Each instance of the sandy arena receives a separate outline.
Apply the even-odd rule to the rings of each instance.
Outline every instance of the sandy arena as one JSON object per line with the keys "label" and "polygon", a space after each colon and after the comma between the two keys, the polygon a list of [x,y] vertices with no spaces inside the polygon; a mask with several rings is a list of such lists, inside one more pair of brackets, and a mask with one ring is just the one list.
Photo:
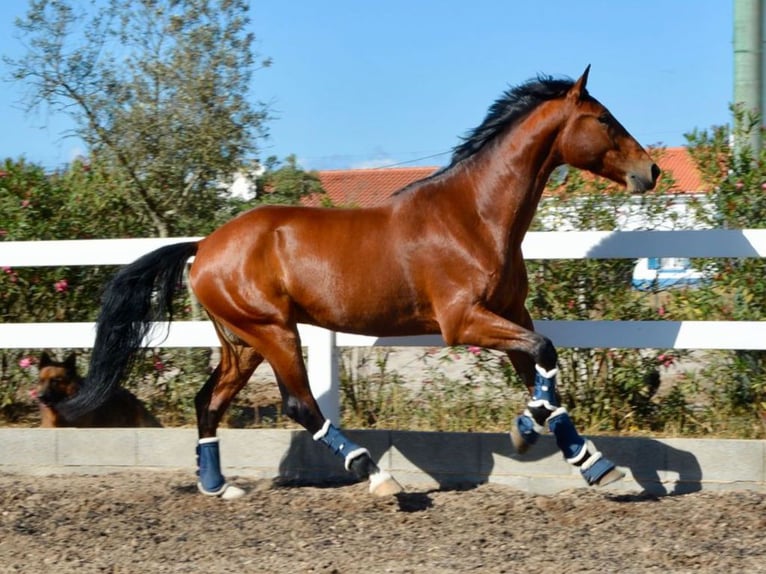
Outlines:
{"label": "sandy arena", "polygon": [[659,498],[639,493],[618,495],[585,488],[545,496],[524,493],[506,486],[486,485],[463,491],[410,491],[396,498],[376,499],[367,494],[365,484],[338,487],[280,486],[269,480],[231,480],[248,491],[247,497],[227,502],[197,494],[192,475],[186,472],[144,471],[95,476],[35,476],[0,474],[0,572],[75,574],[194,573],[396,573],[427,574],[477,572],[488,573],[656,572],[661,573],[710,572],[766,572],[766,495],[753,492],[703,492]]}

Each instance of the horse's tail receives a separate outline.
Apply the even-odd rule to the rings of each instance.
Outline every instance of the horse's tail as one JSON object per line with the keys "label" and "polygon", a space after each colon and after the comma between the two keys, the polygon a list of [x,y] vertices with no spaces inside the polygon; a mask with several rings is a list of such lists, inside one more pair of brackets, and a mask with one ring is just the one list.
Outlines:
{"label": "horse's tail", "polygon": [[97,322],[96,336],[88,373],[79,392],[72,397],[58,404],[57,409],[65,419],[74,420],[102,405],[131,371],[139,353],[145,346],[145,339],[150,332],[154,321],[171,321],[173,317],[172,301],[174,293],[182,283],[184,270],[188,259],[197,253],[198,242],[187,242],[164,246],[143,256],[120,270],[106,286],[102,299],[102,306]]}

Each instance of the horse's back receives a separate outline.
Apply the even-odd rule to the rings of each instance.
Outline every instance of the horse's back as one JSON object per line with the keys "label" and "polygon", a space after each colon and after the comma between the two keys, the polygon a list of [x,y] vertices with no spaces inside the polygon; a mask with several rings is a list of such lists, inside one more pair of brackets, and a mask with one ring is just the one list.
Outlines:
{"label": "horse's back", "polygon": [[[375,334],[402,330],[421,331],[420,319],[414,320],[415,310],[423,308],[424,302],[413,299],[412,275],[407,268],[406,246],[417,232],[410,230],[399,221],[391,205],[367,209],[348,209],[265,206],[249,211],[226,224],[201,241],[192,269],[192,287],[200,300],[213,314],[223,318],[238,316],[244,311],[259,319],[266,308],[278,308],[282,317],[290,316],[291,320],[318,325],[337,330]],[[222,303],[225,299],[236,300],[237,310]]]}

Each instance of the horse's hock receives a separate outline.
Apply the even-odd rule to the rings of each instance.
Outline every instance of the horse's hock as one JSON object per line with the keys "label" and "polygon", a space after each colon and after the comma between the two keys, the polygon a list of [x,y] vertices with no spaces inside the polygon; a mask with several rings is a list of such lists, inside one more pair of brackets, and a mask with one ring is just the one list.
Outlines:
{"label": "horse's hock", "polygon": [[[407,490],[462,487],[484,483],[507,485],[532,493],[547,494],[585,486],[577,470],[564,461],[551,436],[542,436],[538,444],[524,456],[514,454],[507,433],[463,433],[363,430],[348,430],[348,436],[368,448],[382,470],[390,472]],[[187,470],[191,486],[195,480],[194,446],[197,438],[195,429],[178,428],[152,429],[47,429],[3,428],[0,432],[0,472],[40,475],[69,473],[88,474],[130,470]],[[610,453],[617,465],[626,472],[625,480],[605,488],[612,492],[685,493],[703,490],[747,490],[766,491],[766,440],[670,439],[591,437],[599,448]],[[300,484],[347,483],[350,478],[341,461],[328,450],[318,448],[308,432],[300,430],[260,430],[220,429],[224,471],[234,484],[238,477],[276,478]]]}

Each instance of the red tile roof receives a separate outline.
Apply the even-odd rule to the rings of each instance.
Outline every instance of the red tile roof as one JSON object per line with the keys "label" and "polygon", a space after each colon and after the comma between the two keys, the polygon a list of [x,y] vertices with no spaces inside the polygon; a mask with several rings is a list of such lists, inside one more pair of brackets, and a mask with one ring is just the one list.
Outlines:
{"label": "red tile roof", "polygon": [[[352,169],[348,170],[326,170],[318,172],[323,187],[332,205],[342,207],[369,207],[381,204],[396,191],[435,172],[439,167],[406,167],[401,168]],[[679,192],[696,192],[705,190],[699,172],[685,147],[665,148],[657,154],[657,162],[664,171],[671,173],[676,183],[671,190]],[[302,200],[305,205],[320,205],[324,202],[320,196],[311,196]]]}
{"label": "red tile roof", "polygon": [[699,170],[693,160],[686,147],[672,147],[659,151],[656,157],[656,161],[662,170],[671,174],[676,183],[671,188],[672,191],[687,193],[709,191],[709,186],[704,183]]}
{"label": "red tile roof", "polygon": [[[327,170],[318,172],[322,186],[334,206],[345,207],[368,207],[378,205],[383,202],[396,191],[435,172],[438,167],[411,167],[407,168],[383,168],[369,169]],[[308,205],[320,205],[321,199],[315,196],[311,196],[302,202]]]}

